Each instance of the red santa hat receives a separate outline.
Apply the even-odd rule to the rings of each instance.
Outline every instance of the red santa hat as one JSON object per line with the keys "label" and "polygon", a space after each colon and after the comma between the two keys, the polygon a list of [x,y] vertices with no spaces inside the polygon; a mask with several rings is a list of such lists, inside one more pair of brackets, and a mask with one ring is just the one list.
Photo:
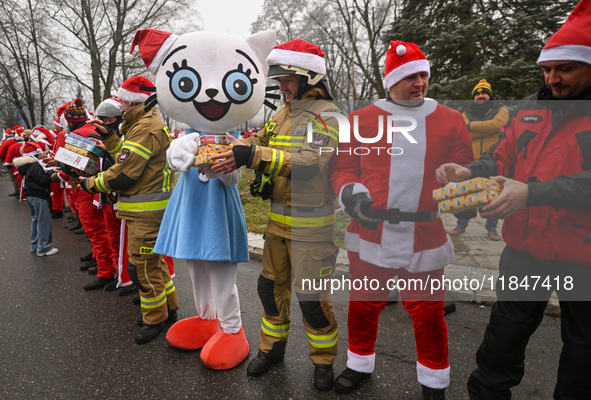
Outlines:
{"label": "red santa hat", "polygon": [[324,57],[325,55],[319,46],[300,39],[295,39],[278,46],[274,47],[267,58],[267,62],[268,66],[279,65],[293,66],[312,71],[318,74],[326,75],[326,66]]}
{"label": "red santa hat", "polygon": [[23,156],[34,156],[42,153],[42,150],[33,142],[26,142],[21,148],[21,152]]}
{"label": "red santa hat", "polygon": [[132,54],[137,44],[139,49],[141,58],[150,72],[155,75],[161,62],[167,52],[179,36],[168,32],[154,29],[143,29],[137,31],[133,39],[130,54]]}
{"label": "red santa hat", "polygon": [[591,64],[591,0],[581,0],[573,10],[567,20],[557,32],[552,35],[542,50],[537,63],[549,61],[576,61]]}
{"label": "red santa hat", "polygon": [[142,103],[146,101],[151,94],[155,91],[155,87],[151,80],[142,76],[133,76],[125,81],[118,90],[118,98],[123,101],[135,103]]}
{"label": "red santa hat", "polygon": [[72,123],[82,122],[88,120],[88,115],[86,110],[81,99],[77,98],[74,102],[70,102],[66,107],[64,111],[64,116],[67,122]]}
{"label": "red santa hat", "polygon": [[35,141],[37,142],[41,142],[47,145],[51,148],[53,148],[54,142],[54,138],[50,131],[46,128],[43,126],[36,126],[33,130],[33,134],[35,137]]}
{"label": "red santa hat", "polygon": [[9,128],[6,128],[4,132],[5,135],[8,136],[13,136],[14,134],[13,130]]}
{"label": "red santa hat", "polygon": [[59,127],[63,128],[64,127],[62,123],[61,117],[63,116],[65,109],[68,105],[72,103],[72,101],[70,101],[66,103],[58,108],[57,113],[57,118],[54,120],[54,124]]}
{"label": "red santa hat", "polygon": [[25,128],[21,125],[15,125],[12,130],[13,130],[14,133],[20,135],[24,132]]}
{"label": "red santa hat", "polygon": [[390,41],[391,48],[387,51],[385,65],[385,83],[388,90],[401,80],[410,75],[421,72],[426,72],[430,77],[430,67],[429,62],[423,53],[416,44],[408,42],[396,41]]}

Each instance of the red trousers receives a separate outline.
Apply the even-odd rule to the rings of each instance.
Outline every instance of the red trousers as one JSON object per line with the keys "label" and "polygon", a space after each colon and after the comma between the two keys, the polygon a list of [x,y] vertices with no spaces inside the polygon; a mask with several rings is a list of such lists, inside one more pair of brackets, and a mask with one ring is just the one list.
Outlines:
{"label": "red trousers", "polygon": [[111,278],[116,267],[116,258],[109,237],[103,215],[103,211],[96,206],[93,202],[94,196],[82,190],[77,190],[75,195],[78,215],[86,234],[92,243],[93,250],[93,254],[97,261],[98,269],[97,277]]}
{"label": "red trousers", "polygon": [[71,188],[69,188],[64,189],[71,211],[73,215],[78,216],[77,208],[76,203],[75,193],[77,189]]}
{"label": "red trousers", "polygon": [[61,186],[61,182],[54,182],[52,181],[50,186],[51,186],[52,211],[62,211],[64,206],[64,190]]}
{"label": "red trousers", "polygon": [[[127,267],[129,256],[127,250],[127,224],[124,218],[121,222],[121,232],[119,249],[118,264],[118,287],[122,287],[127,286],[132,284],[131,280],[128,274]],[[163,256],[164,260],[169,268],[169,274],[173,279],[175,275],[173,258],[167,256]]]}
{"label": "red trousers", "polygon": [[[443,269],[422,273],[411,273],[404,269],[383,268],[360,260],[359,254],[349,251],[350,269],[352,286],[350,293],[348,320],[348,335],[349,347],[347,367],[360,372],[372,372],[375,364],[375,355],[374,346],[376,341],[380,313],[387,304],[390,291],[387,285],[393,288],[393,281],[388,281],[398,275],[397,285],[403,305],[412,318],[418,359],[417,368],[419,383],[429,387],[439,389],[447,387],[449,383],[448,345],[447,327],[444,318],[445,290],[437,290],[431,295],[431,287],[426,282],[443,277]],[[370,281],[376,279],[375,285],[356,286],[355,282]],[[402,289],[402,280],[407,284]]]}

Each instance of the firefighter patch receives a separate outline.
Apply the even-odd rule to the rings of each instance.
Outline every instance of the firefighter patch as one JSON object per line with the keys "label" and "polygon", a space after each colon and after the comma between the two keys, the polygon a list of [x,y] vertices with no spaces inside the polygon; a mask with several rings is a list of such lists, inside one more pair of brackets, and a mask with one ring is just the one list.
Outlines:
{"label": "firefighter patch", "polygon": [[154,248],[144,247],[140,247],[140,254],[146,255],[150,255],[154,254],[153,249]]}
{"label": "firefighter patch", "polygon": [[330,276],[332,273],[332,266],[328,266],[323,268],[320,270],[320,277]]}
{"label": "firefighter patch", "polygon": [[306,127],[302,127],[304,126],[300,127],[296,127],[293,134],[295,136],[304,136],[306,133]]}
{"label": "firefighter patch", "polygon": [[310,144],[311,147],[317,149],[324,147],[328,144],[330,138],[327,136],[315,133],[313,136],[313,140]]}
{"label": "firefighter patch", "polygon": [[520,121],[524,123],[538,123],[544,120],[543,119],[543,118],[539,116],[535,115],[528,115],[521,118]]}
{"label": "firefighter patch", "polygon": [[124,163],[122,162],[126,161],[130,154],[130,150],[128,149],[123,149],[119,155],[118,160],[119,163]]}

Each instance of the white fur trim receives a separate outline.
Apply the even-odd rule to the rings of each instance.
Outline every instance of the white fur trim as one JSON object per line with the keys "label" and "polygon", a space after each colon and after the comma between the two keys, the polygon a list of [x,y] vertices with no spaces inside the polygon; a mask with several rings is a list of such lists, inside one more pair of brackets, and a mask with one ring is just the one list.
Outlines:
{"label": "white fur trim", "polygon": [[38,159],[29,154],[25,155],[24,155],[21,157],[14,158],[13,163],[14,166],[18,168],[19,167],[28,164],[38,163]]}
{"label": "white fur trim", "polygon": [[591,47],[582,45],[565,45],[563,46],[557,46],[542,50],[537,63],[549,61],[577,61],[591,64]]}
{"label": "white fur trim", "polygon": [[148,69],[152,74],[156,75],[158,69],[162,60],[170,48],[174,43],[178,37],[177,35],[171,34],[164,42],[150,63]]}
{"label": "white fur trim", "polygon": [[347,350],[347,367],[355,371],[365,373],[372,373],[375,367],[375,353],[370,355],[365,356],[359,355]]}
{"label": "white fur trim", "polygon": [[450,383],[450,367],[443,369],[432,369],[425,366],[417,362],[417,372],[418,382],[423,385],[433,389],[444,389],[448,387]]}
{"label": "white fur trim", "polygon": [[56,122],[56,120],[53,121],[54,125],[55,125],[59,127],[63,128],[63,127],[61,123],[62,122]]}
{"label": "white fur trim", "polygon": [[126,89],[120,87],[118,91],[118,98],[122,100],[123,101],[135,103],[142,103],[146,101],[148,99],[149,95],[143,93],[133,92]]}
{"label": "white fur trim", "polygon": [[408,62],[392,70],[385,78],[385,83],[388,90],[394,85],[406,77],[413,74],[420,72],[426,72],[430,77],[430,68],[428,60],[421,59]]}
{"label": "white fur trim", "polygon": [[312,71],[321,74],[326,75],[326,67],[324,58],[314,54],[297,52],[280,49],[273,49],[267,58],[267,62],[268,66],[277,65],[283,65],[294,66]]}

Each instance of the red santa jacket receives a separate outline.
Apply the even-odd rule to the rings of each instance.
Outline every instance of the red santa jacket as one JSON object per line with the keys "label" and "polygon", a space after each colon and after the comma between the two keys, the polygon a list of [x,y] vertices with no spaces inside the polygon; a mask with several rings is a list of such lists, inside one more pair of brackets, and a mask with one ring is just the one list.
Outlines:
{"label": "red santa jacket", "polygon": [[13,159],[22,156],[21,149],[24,144],[24,142],[16,142],[9,146],[4,163],[4,165],[11,166],[13,165]]}
{"label": "red santa jacket", "polygon": [[[375,201],[372,207],[377,210],[397,209],[409,213],[425,213],[437,211],[437,205],[432,198],[432,191],[441,186],[435,178],[435,169],[444,163],[453,162],[464,165],[473,161],[471,139],[461,114],[430,99],[426,99],[422,106],[406,107],[384,99],[349,115],[351,130],[351,143],[341,143],[331,166],[331,184],[344,211],[341,197],[342,189],[349,184],[355,184],[353,193],[365,193]],[[450,238],[446,234],[441,221],[438,217],[435,221],[415,223],[411,222],[390,223],[384,220],[377,231],[369,231],[352,219],[346,234],[346,248],[351,251],[358,252],[362,260],[385,268],[404,268],[413,273],[440,269],[452,261],[455,255]],[[391,143],[388,143],[388,116],[403,117],[401,121],[394,121],[394,126],[408,127],[416,123],[416,128],[407,131],[408,138],[400,132],[393,133]],[[383,137],[375,143],[360,143],[353,132],[355,124],[354,117],[358,117],[359,136],[366,139],[376,137],[382,122]]]}
{"label": "red santa jacket", "polygon": [[5,160],[8,150],[12,144],[13,144],[17,142],[14,138],[10,138],[3,141],[0,145],[0,160]]}
{"label": "red santa jacket", "polygon": [[503,237],[507,244],[515,249],[529,252],[539,259],[566,261],[591,266],[591,117],[589,100],[569,101],[565,100],[538,101],[531,98],[522,104],[517,114],[506,128],[499,141],[484,158],[468,166],[475,176],[503,175],[528,184],[528,205],[505,220],[503,227]]}

